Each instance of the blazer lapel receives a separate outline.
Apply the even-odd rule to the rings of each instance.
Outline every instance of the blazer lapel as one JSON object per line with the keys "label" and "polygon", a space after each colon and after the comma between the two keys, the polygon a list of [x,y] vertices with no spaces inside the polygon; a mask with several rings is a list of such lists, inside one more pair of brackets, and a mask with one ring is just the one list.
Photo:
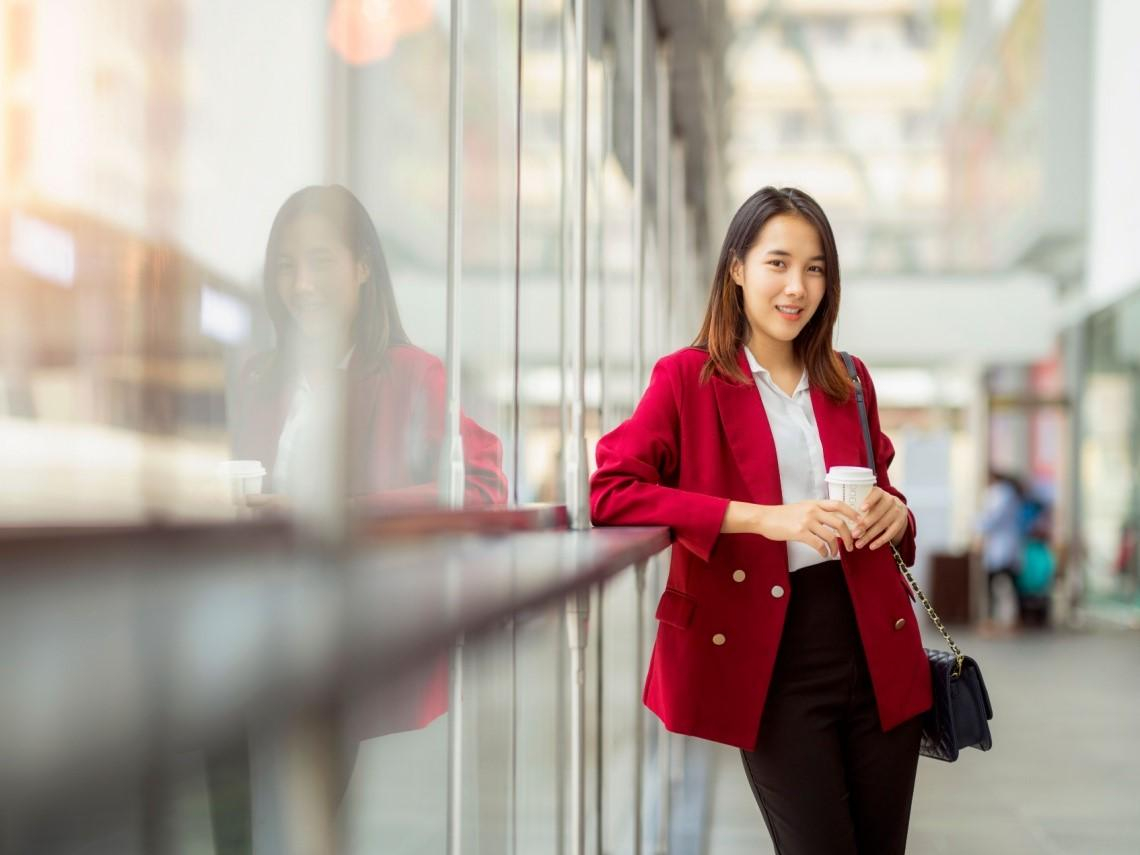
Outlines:
{"label": "blazer lapel", "polygon": [[[714,374],[712,381],[721,422],[733,454],[754,502],[760,504],[782,504],[782,494],[776,449],[770,426],[758,391],[754,382],[742,384],[724,379]],[[752,376],[742,345],[737,351],[737,361],[746,377]]]}
{"label": "blazer lapel", "polygon": [[346,431],[348,455],[346,460],[347,466],[347,485],[350,495],[358,495],[374,491],[375,476],[373,455],[376,432],[376,413],[378,398],[378,387],[381,381],[377,372],[368,370],[356,363],[355,355],[349,365],[346,380]]}
{"label": "blazer lapel", "polygon": [[[853,403],[840,404],[831,399],[819,387],[811,386],[810,393],[818,431],[822,447],[825,466],[828,470],[834,466],[867,466],[862,449],[862,438],[861,427],[853,413]],[[858,440],[856,445],[859,451],[852,453],[852,436]]]}

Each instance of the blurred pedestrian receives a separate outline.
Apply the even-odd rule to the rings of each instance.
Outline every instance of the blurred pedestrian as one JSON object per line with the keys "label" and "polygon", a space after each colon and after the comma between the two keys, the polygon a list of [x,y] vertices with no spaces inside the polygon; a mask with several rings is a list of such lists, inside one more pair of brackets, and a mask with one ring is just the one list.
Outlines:
{"label": "blurred pedestrian", "polygon": [[987,574],[988,616],[991,623],[995,622],[998,614],[1000,580],[1005,578],[1017,604],[1016,619],[1019,624],[1023,612],[1021,596],[1018,591],[1017,577],[1020,570],[1023,545],[1023,514],[1024,491],[1020,481],[1014,476],[991,469],[976,529],[982,545],[982,561]]}

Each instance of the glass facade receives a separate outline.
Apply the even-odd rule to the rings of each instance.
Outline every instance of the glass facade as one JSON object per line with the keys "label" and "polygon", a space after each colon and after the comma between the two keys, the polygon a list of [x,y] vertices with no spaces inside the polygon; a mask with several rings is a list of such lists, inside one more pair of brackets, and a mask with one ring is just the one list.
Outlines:
{"label": "glass facade", "polygon": [[[684,139],[670,118],[667,64],[650,4],[589,4],[585,51],[579,52],[578,4],[563,0],[447,4],[428,0],[307,0],[298,4],[97,0],[79,5],[8,0],[0,3],[0,139],[3,157],[0,318],[0,525],[10,533],[178,523],[233,526],[285,518],[312,544],[344,543],[384,552],[356,523],[440,507],[466,511],[568,501],[568,451],[581,446],[591,468],[596,438],[630,414],[654,358],[689,341],[704,299],[696,259],[703,231],[684,184]],[[158,833],[151,826],[153,804],[122,793],[54,833],[33,825],[13,833],[44,851],[70,851],[80,837],[99,850],[152,851],[153,832],[190,851],[273,851],[444,852],[451,832],[469,852],[555,852],[571,845],[567,616],[559,606],[520,615],[374,686],[353,684],[336,708],[250,722],[229,742],[184,752],[163,779]],[[597,851],[623,851],[663,833],[667,743],[640,706],[639,689],[653,625],[651,606],[631,571],[590,594],[585,696],[585,775],[603,810],[590,809],[585,832]],[[652,562],[649,590],[659,585],[664,557]]]}
{"label": "glass facade", "polygon": [[[644,74],[643,237],[634,235],[632,8],[598,5],[588,35],[585,176],[579,175],[574,8],[567,2],[501,0],[466,11],[456,70],[462,97],[456,126],[450,124],[451,21],[448,3],[349,0],[245,4],[93,0],[72,13],[59,4],[8,0],[2,5],[4,200],[4,359],[0,383],[1,519],[7,525],[237,519],[281,513],[329,526],[348,512],[443,504],[477,507],[563,500],[562,452],[571,423],[577,191],[585,186],[585,423],[589,442],[630,410],[649,360],[691,335],[692,317],[671,328],[668,314],[692,309],[669,296],[701,289],[667,280],[657,252],[683,257],[690,247],[660,240],[656,199],[655,40],[648,34]],[[643,245],[647,264],[640,310],[635,303],[634,254]],[[458,460],[463,462],[458,499],[447,497]],[[454,146],[458,187],[448,187]]]}

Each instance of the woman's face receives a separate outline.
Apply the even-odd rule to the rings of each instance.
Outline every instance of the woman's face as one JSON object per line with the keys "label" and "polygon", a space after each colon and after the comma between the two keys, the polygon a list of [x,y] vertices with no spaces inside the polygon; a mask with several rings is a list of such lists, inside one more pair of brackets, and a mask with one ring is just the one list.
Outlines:
{"label": "woman's face", "polygon": [[817,230],[811,223],[798,215],[784,214],[770,218],[765,224],[743,260],[737,259],[730,270],[733,280],[743,291],[745,312],[753,337],[760,336],[779,342],[791,342],[808,323],[822,301],[826,288],[823,249]]}
{"label": "woman's face", "polygon": [[357,259],[326,218],[315,213],[301,213],[282,229],[274,275],[278,293],[301,332],[307,336],[321,336],[347,330],[356,314],[360,286],[370,277],[367,264]]}

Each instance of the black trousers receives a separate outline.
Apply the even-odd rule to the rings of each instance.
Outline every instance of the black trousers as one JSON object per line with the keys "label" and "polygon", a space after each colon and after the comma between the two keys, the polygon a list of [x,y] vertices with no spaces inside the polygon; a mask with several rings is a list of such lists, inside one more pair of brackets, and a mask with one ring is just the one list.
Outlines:
{"label": "black trousers", "polygon": [[791,591],[786,621],[755,750],[742,752],[745,770],[778,855],[903,855],[905,848],[922,729],[919,716],[882,733],[870,679],[841,565],[833,560],[791,573]]}

